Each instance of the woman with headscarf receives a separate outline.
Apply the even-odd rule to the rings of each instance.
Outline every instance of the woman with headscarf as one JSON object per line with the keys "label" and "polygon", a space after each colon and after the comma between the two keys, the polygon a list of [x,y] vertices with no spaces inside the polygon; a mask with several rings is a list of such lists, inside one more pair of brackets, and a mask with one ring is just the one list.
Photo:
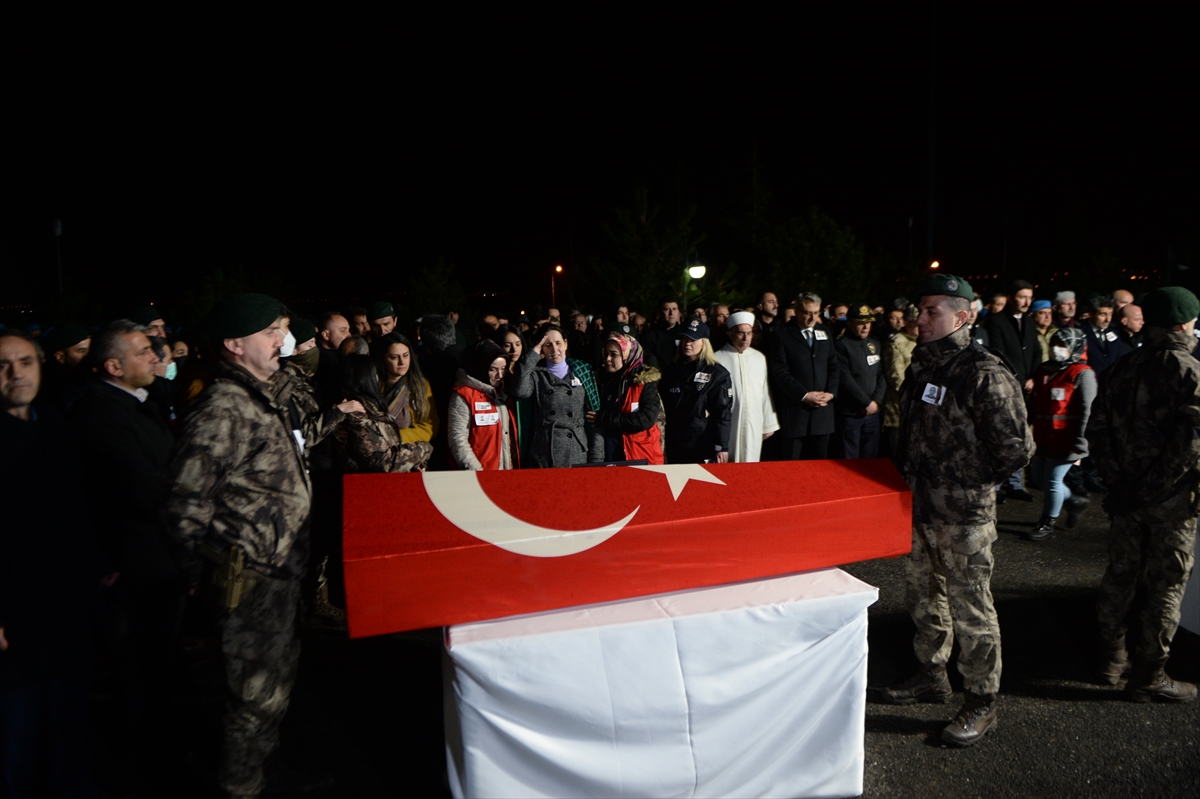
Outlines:
{"label": "woman with headscarf", "polygon": [[1033,398],[1034,408],[1033,435],[1037,449],[1031,465],[1034,482],[1045,491],[1042,516],[1034,531],[1023,536],[1027,540],[1038,541],[1053,537],[1057,519],[1065,505],[1068,512],[1065,527],[1072,528],[1088,502],[1087,498],[1074,496],[1062,480],[1070,468],[1089,454],[1085,433],[1091,406],[1097,392],[1097,382],[1094,371],[1084,360],[1086,337],[1080,329],[1061,328],[1050,339],[1050,359],[1035,369]]}
{"label": "woman with headscarf", "polygon": [[[529,443],[531,439],[532,403],[530,399],[514,397],[510,392],[506,397],[506,404],[517,428],[518,463],[523,464],[528,462]],[[507,375],[512,375],[516,366],[527,349],[520,328],[510,324],[501,324],[491,338],[502,350],[508,363]]]}
{"label": "woman with headscarf", "polygon": [[646,366],[640,344],[630,335],[614,333],[604,342],[600,391],[600,410],[587,413],[587,420],[595,426],[603,436],[606,462],[645,460],[650,464],[664,464],[661,442],[663,409],[657,386],[662,374],[657,368]]}
{"label": "woman with headscarf", "polygon": [[477,471],[514,469],[517,464],[517,431],[514,419],[505,403],[506,397],[503,390],[508,364],[503,349],[490,339],[482,339],[467,352],[467,366],[458,370],[455,388],[449,398],[447,426],[451,464],[461,469]]}
{"label": "woman with headscarf", "polygon": [[432,452],[432,444],[423,441],[408,443],[403,442],[401,436],[402,431],[390,414],[385,411],[380,391],[380,380],[375,361],[370,356],[353,354],[346,357],[342,365],[340,388],[343,395],[362,404],[364,411],[347,413],[334,435],[333,457],[336,469],[341,473],[388,472],[403,472],[424,469]]}
{"label": "woman with headscarf", "polygon": [[509,393],[532,401],[531,436],[528,458],[523,464],[536,468],[566,467],[591,462],[602,462],[604,454],[603,438],[586,422],[586,413],[599,407],[599,396],[592,369],[584,362],[566,358],[567,344],[558,326],[547,324],[538,329],[539,341],[515,364],[514,373],[507,380]]}
{"label": "woman with headscarf", "polygon": [[411,343],[403,334],[391,332],[371,342],[370,351],[376,362],[382,384],[382,400],[388,414],[397,423],[402,443],[431,442],[438,433],[440,420],[430,384],[423,376]]}

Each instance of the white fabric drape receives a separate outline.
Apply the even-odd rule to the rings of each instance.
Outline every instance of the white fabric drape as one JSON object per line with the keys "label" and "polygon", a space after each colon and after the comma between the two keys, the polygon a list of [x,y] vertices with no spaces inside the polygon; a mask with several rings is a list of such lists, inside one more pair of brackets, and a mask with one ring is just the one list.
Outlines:
{"label": "white fabric drape", "polygon": [[835,568],[796,575],[447,628],[445,677],[447,754],[452,794],[457,797],[700,797],[717,796],[848,797],[862,792],[868,608],[878,591]]}

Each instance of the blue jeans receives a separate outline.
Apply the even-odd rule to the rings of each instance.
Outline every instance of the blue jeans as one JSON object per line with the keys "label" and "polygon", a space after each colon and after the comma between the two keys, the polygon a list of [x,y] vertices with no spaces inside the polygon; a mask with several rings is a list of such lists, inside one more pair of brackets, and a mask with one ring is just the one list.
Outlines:
{"label": "blue jeans", "polygon": [[1034,458],[1031,465],[1032,477],[1035,484],[1045,492],[1043,508],[1043,514],[1054,519],[1060,515],[1062,507],[1065,501],[1071,498],[1072,494],[1070,490],[1062,481],[1072,465],[1072,461],[1059,461]]}

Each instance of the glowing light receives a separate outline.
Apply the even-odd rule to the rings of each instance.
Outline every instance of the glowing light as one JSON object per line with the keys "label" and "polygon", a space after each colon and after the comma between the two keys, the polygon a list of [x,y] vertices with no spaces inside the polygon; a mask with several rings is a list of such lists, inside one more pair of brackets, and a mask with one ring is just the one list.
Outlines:
{"label": "glowing light", "polygon": [[557,265],[555,268],[555,272],[557,273],[561,273],[563,271],[563,267],[561,265]]}
{"label": "glowing light", "polygon": [[931,263],[930,268],[935,270],[939,268],[940,264],[936,260]]}
{"label": "glowing light", "polygon": [[706,273],[706,267],[703,265],[696,265],[688,268],[688,274],[693,279],[700,279],[704,277]]}

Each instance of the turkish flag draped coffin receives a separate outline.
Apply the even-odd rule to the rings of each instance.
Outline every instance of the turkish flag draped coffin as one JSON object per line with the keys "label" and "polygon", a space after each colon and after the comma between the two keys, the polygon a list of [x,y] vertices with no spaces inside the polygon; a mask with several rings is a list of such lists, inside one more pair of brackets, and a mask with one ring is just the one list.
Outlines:
{"label": "turkish flag draped coffin", "polygon": [[350,636],[359,637],[476,621],[779,575],[908,553],[911,546],[911,493],[890,461],[881,459],[710,465],[685,465],[506,471],[347,475],[344,484],[344,562]]}

